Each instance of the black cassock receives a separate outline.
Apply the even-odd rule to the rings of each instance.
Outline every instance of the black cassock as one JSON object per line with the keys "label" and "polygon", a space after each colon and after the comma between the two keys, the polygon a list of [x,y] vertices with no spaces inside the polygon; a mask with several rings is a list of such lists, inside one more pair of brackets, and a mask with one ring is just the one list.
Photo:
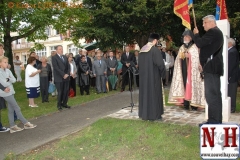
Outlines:
{"label": "black cassock", "polygon": [[[161,116],[164,112],[163,107],[164,107],[163,103],[162,86],[162,78],[165,78],[165,66],[160,50],[156,47],[154,46],[150,47],[146,45],[144,50],[142,49],[139,55],[139,109],[139,117],[143,119],[144,120],[156,120],[161,118]],[[146,48],[152,48],[147,52],[146,53]]]}

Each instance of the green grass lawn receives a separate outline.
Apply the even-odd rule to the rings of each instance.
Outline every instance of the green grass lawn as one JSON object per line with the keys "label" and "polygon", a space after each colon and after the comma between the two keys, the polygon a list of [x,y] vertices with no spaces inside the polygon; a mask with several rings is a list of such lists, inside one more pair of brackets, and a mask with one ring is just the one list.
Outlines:
{"label": "green grass lawn", "polygon": [[[133,160],[137,159],[142,160],[172,160],[179,159],[183,160],[187,159],[191,160],[200,159],[199,152],[199,128],[192,126],[183,126],[164,123],[146,121],[136,120],[124,120],[109,118],[101,119],[90,126],[72,135],[40,147],[29,152],[18,156],[10,153],[5,159],[38,159],[43,160],[47,159],[51,160],[60,159],[66,159],[73,160],[77,159],[98,160],[112,159],[117,160],[122,159]],[[41,103],[41,96],[34,101],[40,106],[37,108],[32,108],[28,107],[28,101],[25,90],[24,82],[14,84],[16,93],[15,97],[21,108],[23,115],[28,119],[29,119],[57,112],[56,104],[57,102],[56,97],[49,97],[50,103]],[[79,89],[77,86],[77,97],[69,99],[69,106],[76,106],[85,103],[89,101],[117,93],[117,91],[113,91],[106,94],[95,94],[95,89],[91,88],[91,92],[90,96],[79,96]],[[7,111],[6,109],[2,111],[2,120],[4,125],[8,125]],[[240,90],[238,90],[237,107],[237,112],[240,112]],[[167,103],[169,89],[165,89],[165,101],[167,106],[172,105]]]}
{"label": "green grass lawn", "polygon": [[191,160],[200,159],[199,152],[199,128],[192,126],[182,126],[158,122],[134,120],[124,120],[109,118],[101,119],[90,126],[72,135],[33,150],[31,152],[20,155],[19,156],[9,155],[7,159],[12,159],[25,160],[29,159],[50,160],[64,159],[73,160],[77,159],[96,160],[104,160],[108,159],[113,160],[154,160],[183,160],[187,159]]}
{"label": "green grass lawn", "polygon": [[[53,97],[52,97],[50,93],[49,97],[49,103],[42,103],[41,97],[39,97],[35,99],[35,103],[40,107],[36,108],[32,108],[27,105],[29,105],[27,96],[25,88],[25,83],[23,80],[22,82],[18,82],[14,83],[15,94],[15,98],[19,105],[21,109],[22,113],[26,119],[30,119],[56,112],[58,111],[57,108],[57,96]],[[105,97],[118,92],[119,91],[113,91],[109,92],[106,94],[96,94],[96,93],[95,89],[91,87],[90,91],[90,95],[86,95],[82,96],[80,94],[80,89],[77,85],[76,90],[77,88],[77,96],[73,98],[69,98],[68,105],[72,106],[76,106],[99,98]],[[8,122],[7,109],[3,109],[1,112],[2,121],[3,125],[8,126]]]}
{"label": "green grass lawn", "polygon": [[239,112],[240,112],[240,87],[238,87],[237,96],[237,102],[236,111]]}

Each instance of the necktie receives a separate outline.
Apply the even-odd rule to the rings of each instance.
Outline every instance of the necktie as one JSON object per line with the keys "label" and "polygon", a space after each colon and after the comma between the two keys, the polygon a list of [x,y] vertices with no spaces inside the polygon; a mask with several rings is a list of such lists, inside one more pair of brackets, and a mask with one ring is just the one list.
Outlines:
{"label": "necktie", "polygon": [[125,53],[127,54],[127,59],[129,55],[129,53]]}
{"label": "necktie", "polygon": [[64,59],[62,55],[61,58],[64,63]]}
{"label": "necktie", "polygon": [[99,65],[101,65],[101,60],[99,60]]}

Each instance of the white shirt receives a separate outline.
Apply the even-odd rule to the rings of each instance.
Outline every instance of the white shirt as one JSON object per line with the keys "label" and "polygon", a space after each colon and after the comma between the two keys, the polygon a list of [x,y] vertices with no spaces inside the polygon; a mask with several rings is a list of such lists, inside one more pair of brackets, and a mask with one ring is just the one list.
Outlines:
{"label": "white shirt", "polygon": [[40,82],[38,81],[40,81],[39,76],[39,74],[34,75],[36,76],[30,77],[31,74],[37,71],[37,69],[32,66],[33,65],[28,64],[25,70],[25,86],[26,88],[33,87],[38,87],[40,86]]}
{"label": "white shirt", "polygon": [[14,65],[14,69],[17,70],[21,70],[21,69],[20,65],[15,65],[15,63],[21,63],[21,61],[19,60],[13,60]]}
{"label": "white shirt", "polygon": [[174,56],[170,56],[170,63],[169,67],[173,67],[174,65]]}
{"label": "white shirt", "polygon": [[168,70],[169,72],[169,66],[171,62],[170,59],[170,55],[169,54],[165,52],[166,58],[165,67],[167,72]]}
{"label": "white shirt", "polygon": [[73,74],[74,72],[73,64],[71,62],[70,64],[70,73]]}

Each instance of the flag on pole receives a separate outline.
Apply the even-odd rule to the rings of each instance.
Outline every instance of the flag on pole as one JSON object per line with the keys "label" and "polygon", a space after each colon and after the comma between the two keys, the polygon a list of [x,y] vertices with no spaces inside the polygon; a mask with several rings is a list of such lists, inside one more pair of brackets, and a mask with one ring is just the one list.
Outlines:
{"label": "flag on pole", "polygon": [[189,9],[192,8],[193,4],[193,0],[188,0],[188,7]]}
{"label": "flag on pole", "polygon": [[226,6],[225,0],[217,0],[216,11],[216,15],[215,16],[216,20],[228,19],[227,11]]}
{"label": "flag on pole", "polygon": [[186,27],[191,30],[190,18],[189,11],[189,1],[187,0],[175,0],[174,3],[174,13],[179,17],[182,19],[182,24]]}

